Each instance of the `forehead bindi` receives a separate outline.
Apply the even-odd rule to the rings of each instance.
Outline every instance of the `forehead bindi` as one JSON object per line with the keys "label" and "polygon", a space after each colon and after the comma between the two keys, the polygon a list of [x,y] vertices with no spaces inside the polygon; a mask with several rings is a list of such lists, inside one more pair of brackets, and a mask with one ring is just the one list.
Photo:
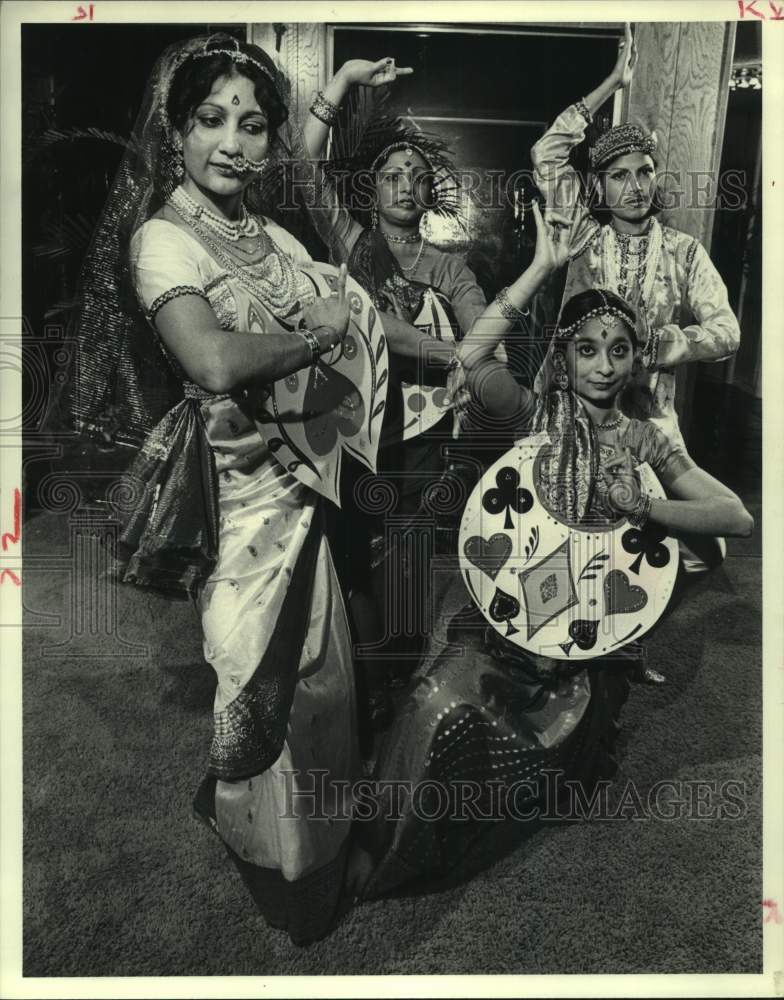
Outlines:
{"label": "forehead bindi", "polygon": [[401,150],[393,152],[388,158],[385,164],[381,168],[383,172],[403,170],[419,172],[429,170],[428,166],[423,157],[415,150]]}
{"label": "forehead bindi", "polygon": [[240,114],[254,113],[266,118],[266,114],[256,99],[254,86],[251,80],[239,74],[234,74],[229,77],[221,77],[216,80],[209,94],[203,103],[209,103],[225,110],[231,109]]}
{"label": "forehead bindi", "polygon": [[605,322],[598,318],[591,317],[582,327],[576,343],[586,343],[595,346],[603,342],[608,342],[611,347],[619,343],[627,343],[631,346],[632,340],[628,328],[621,320],[608,317]]}

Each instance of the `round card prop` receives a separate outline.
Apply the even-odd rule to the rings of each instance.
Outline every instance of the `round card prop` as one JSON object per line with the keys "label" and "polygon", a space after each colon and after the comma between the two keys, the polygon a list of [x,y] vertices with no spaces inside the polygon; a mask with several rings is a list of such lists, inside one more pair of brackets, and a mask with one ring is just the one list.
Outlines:
{"label": "round card prop", "polygon": [[[386,340],[379,314],[361,287],[349,277],[347,284],[350,318],[348,331],[342,343],[315,363],[275,382],[262,393],[255,416],[257,424],[269,448],[286,470],[302,482],[339,506],[339,489],[342,453],[346,451],[374,472],[386,398],[388,375]],[[314,263],[300,268],[311,283],[317,296],[329,297],[337,288],[337,271],[327,265]],[[251,316],[246,329],[254,330]]]}
{"label": "round card prop", "polygon": [[[473,600],[500,635],[530,653],[557,659],[587,659],[609,654],[645,634],[660,617],[672,593],[678,568],[678,543],[651,524],[639,531],[624,518],[611,527],[571,526],[544,505],[536,488],[538,466],[543,450],[550,447],[548,436],[539,434],[516,445],[490,468],[471,493],[462,518],[459,540],[459,557],[462,574]],[[665,498],[661,485],[646,462],[636,468],[643,489],[654,498]]]}
{"label": "round card prop", "polygon": [[[421,434],[435,426],[452,406],[445,404],[447,390],[443,387],[427,386],[401,382],[403,401],[403,426],[402,439],[407,440]],[[445,341],[454,342],[457,325],[450,303],[442,294],[429,287],[424,294],[421,307],[412,324],[435,339]]]}

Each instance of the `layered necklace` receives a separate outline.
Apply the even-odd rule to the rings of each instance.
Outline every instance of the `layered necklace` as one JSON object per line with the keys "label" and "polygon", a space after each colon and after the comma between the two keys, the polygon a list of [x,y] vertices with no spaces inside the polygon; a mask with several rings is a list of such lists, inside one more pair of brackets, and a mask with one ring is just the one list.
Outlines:
{"label": "layered necklace", "polygon": [[399,236],[381,231],[382,235],[388,244],[408,245],[412,245],[419,241],[419,249],[415,258],[413,264],[407,266],[398,260],[398,264],[401,270],[405,273],[411,273],[415,271],[422,257],[425,245],[425,238],[418,233],[414,233],[409,236]]}
{"label": "layered necklace", "polygon": [[[298,270],[289,256],[280,250],[259,222],[242,206],[240,218],[236,224],[221,218],[194,200],[182,187],[178,187],[169,198],[169,204],[211,252],[215,260],[253,296],[259,299],[278,318],[290,317],[310,295],[311,290],[306,278]],[[254,239],[254,246],[248,250],[242,250],[237,244],[241,238]],[[250,255],[257,259],[245,261],[236,259],[238,254]]]}
{"label": "layered necklace", "polygon": [[235,243],[244,238],[255,238],[259,236],[260,228],[257,218],[249,214],[244,204],[241,204],[239,220],[233,221],[223,218],[198,202],[188,194],[184,187],[180,186],[173,193],[170,200],[173,206],[177,209],[181,207],[193,218],[197,220],[223,240]]}
{"label": "layered necklace", "polygon": [[639,308],[646,310],[651,301],[662,249],[662,230],[657,220],[653,219],[647,233],[638,236],[620,233],[611,226],[606,227],[602,248],[602,262],[605,279],[609,287],[626,300],[631,300],[636,289]]}

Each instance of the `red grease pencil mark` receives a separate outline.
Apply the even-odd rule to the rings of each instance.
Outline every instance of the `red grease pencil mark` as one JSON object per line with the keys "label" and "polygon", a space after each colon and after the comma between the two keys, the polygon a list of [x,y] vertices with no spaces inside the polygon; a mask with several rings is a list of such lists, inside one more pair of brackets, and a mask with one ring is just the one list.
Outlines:
{"label": "red grease pencil mark", "polygon": [[12,533],[3,533],[2,538],[2,550],[7,551],[9,541],[15,545],[20,541],[21,533],[21,495],[20,491],[17,487],[14,491],[13,504],[13,529]]}

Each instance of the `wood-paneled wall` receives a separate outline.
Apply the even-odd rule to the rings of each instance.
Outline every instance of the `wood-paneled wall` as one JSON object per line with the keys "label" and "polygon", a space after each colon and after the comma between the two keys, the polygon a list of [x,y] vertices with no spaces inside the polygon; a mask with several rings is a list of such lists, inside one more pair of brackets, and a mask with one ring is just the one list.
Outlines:
{"label": "wood-paneled wall", "polygon": [[[658,170],[664,179],[665,190],[674,195],[680,193],[679,204],[661,214],[663,222],[693,235],[709,247],[713,221],[713,200],[721,155],[735,32],[735,23],[713,22],[669,22],[635,24],[635,35],[639,52],[638,64],[622,113],[623,120],[638,121],[656,131],[659,141]],[[704,194],[697,193],[697,181],[689,175],[703,173],[700,185]]]}
{"label": "wood-paneled wall", "polygon": [[[326,25],[318,23],[287,23],[276,27],[285,29],[281,35],[277,35],[273,24],[253,24],[249,26],[249,39],[270,54],[285,72],[291,84],[292,98],[290,112],[298,121],[305,121],[311,103],[317,91],[323,88],[326,82],[326,69],[328,62]],[[276,51],[278,39],[280,37],[280,51]]]}

